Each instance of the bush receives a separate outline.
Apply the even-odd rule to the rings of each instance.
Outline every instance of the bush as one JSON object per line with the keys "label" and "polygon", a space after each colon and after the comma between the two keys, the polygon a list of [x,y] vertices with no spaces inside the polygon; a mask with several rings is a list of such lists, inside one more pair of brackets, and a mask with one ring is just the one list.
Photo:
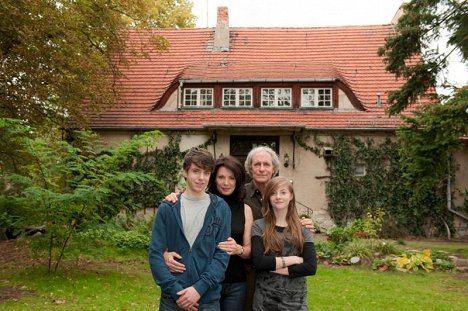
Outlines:
{"label": "bush", "polygon": [[350,258],[353,257],[358,257],[361,259],[369,259],[369,260],[373,258],[374,254],[373,255],[372,243],[367,240],[357,239],[351,241],[345,246],[343,251],[344,255]]}
{"label": "bush", "polygon": [[394,241],[382,240],[373,240],[373,248],[372,246],[373,251],[379,255],[383,255],[400,254],[401,252],[398,247],[396,243]]}
{"label": "bush", "polygon": [[405,253],[401,255],[396,258],[396,266],[398,270],[407,271],[417,271],[421,269],[425,270],[427,272],[433,269],[433,262],[431,258],[431,250],[426,249],[421,252],[413,252]]}
{"label": "bush", "polygon": [[107,242],[112,242],[115,235],[123,229],[114,224],[110,222],[107,223],[96,224],[86,227],[79,231],[76,235],[77,240],[80,242],[93,244],[97,246],[103,245]]}
{"label": "bush", "polygon": [[319,259],[329,259],[336,255],[338,252],[338,250],[336,246],[333,242],[323,241],[317,241],[315,244],[316,251]]}
{"label": "bush", "polygon": [[371,267],[374,270],[384,271],[391,270],[395,270],[396,266],[396,262],[394,257],[386,257],[384,258],[377,258],[373,260]]}
{"label": "bush", "polygon": [[327,234],[329,238],[333,243],[338,244],[343,244],[352,240],[353,238],[353,233],[351,228],[350,227],[346,227],[334,226],[327,231]]}
{"label": "bush", "polygon": [[136,231],[125,231],[123,232],[119,232],[113,237],[113,241],[116,246],[120,248],[139,249],[147,249],[149,245],[150,241],[150,235],[145,235]]}

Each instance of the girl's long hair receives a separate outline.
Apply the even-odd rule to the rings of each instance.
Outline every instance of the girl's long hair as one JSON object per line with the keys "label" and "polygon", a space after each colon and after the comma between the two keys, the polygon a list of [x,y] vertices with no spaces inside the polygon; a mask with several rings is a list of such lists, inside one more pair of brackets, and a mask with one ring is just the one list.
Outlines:
{"label": "girl's long hair", "polygon": [[262,239],[265,250],[265,254],[272,252],[278,255],[282,255],[283,245],[283,241],[277,233],[275,228],[276,218],[273,208],[270,201],[272,194],[280,188],[286,186],[287,188],[293,196],[292,200],[289,203],[286,217],[287,227],[283,232],[285,239],[289,239],[296,247],[300,254],[302,253],[304,240],[302,233],[302,226],[296,208],[294,191],[292,185],[288,179],[284,177],[275,177],[267,183],[263,199],[263,204],[262,211],[265,224],[265,230],[262,236]]}

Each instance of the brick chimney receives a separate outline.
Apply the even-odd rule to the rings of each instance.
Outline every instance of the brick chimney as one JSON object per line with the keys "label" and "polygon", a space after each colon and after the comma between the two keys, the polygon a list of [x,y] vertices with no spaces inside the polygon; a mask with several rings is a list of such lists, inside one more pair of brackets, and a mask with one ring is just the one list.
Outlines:
{"label": "brick chimney", "polygon": [[228,7],[218,7],[217,16],[217,23],[215,31],[213,51],[229,51],[229,22]]}

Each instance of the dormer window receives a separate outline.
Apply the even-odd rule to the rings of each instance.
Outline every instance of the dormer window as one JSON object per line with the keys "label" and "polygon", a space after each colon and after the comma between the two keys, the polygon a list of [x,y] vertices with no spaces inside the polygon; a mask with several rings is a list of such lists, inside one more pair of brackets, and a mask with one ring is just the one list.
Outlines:
{"label": "dormer window", "polygon": [[223,88],[223,101],[222,103],[223,107],[252,107],[252,88]]}
{"label": "dormer window", "polygon": [[272,107],[287,108],[291,107],[292,99],[291,100],[292,93],[291,88],[261,88],[261,107]]}
{"label": "dormer window", "polygon": [[332,108],[332,88],[301,88],[301,107],[310,108],[310,107],[315,108]]}
{"label": "dormer window", "polygon": [[195,107],[199,108],[208,107],[213,107],[213,88],[185,88],[184,91],[184,106],[189,107]]}

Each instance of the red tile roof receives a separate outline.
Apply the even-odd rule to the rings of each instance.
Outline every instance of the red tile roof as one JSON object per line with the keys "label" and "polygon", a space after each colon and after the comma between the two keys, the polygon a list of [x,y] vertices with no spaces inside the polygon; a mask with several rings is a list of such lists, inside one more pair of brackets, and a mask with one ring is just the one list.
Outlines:
{"label": "red tile roof", "polygon": [[[230,52],[214,52],[209,48],[213,45],[214,29],[161,29],[150,31],[132,31],[128,41],[135,47],[144,42],[153,34],[163,35],[171,44],[166,51],[159,52],[145,47],[148,57],[128,55],[133,61],[123,71],[126,76],[119,81],[122,96],[119,104],[95,117],[92,122],[92,128],[111,129],[125,128],[130,129],[200,129],[208,127],[283,127],[292,126],[318,129],[355,128],[392,129],[400,124],[398,119],[384,116],[388,91],[397,89],[403,83],[385,71],[383,60],[377,54],[377,49],[383,45],[386,37],[395,33],[392,25],[364,26],[312,28],[230,28]],[[248,80],[252,81],[269,80],[309,80],[338,79],[350,88],[365,110],[360,112],[256,109],[233,110],[229,109],[200,109],[169,111],[153,109],[171,85],[180,79],[185,80],[217,81]],[[376,105],[377,94],[381,94],[382,108]]]}

